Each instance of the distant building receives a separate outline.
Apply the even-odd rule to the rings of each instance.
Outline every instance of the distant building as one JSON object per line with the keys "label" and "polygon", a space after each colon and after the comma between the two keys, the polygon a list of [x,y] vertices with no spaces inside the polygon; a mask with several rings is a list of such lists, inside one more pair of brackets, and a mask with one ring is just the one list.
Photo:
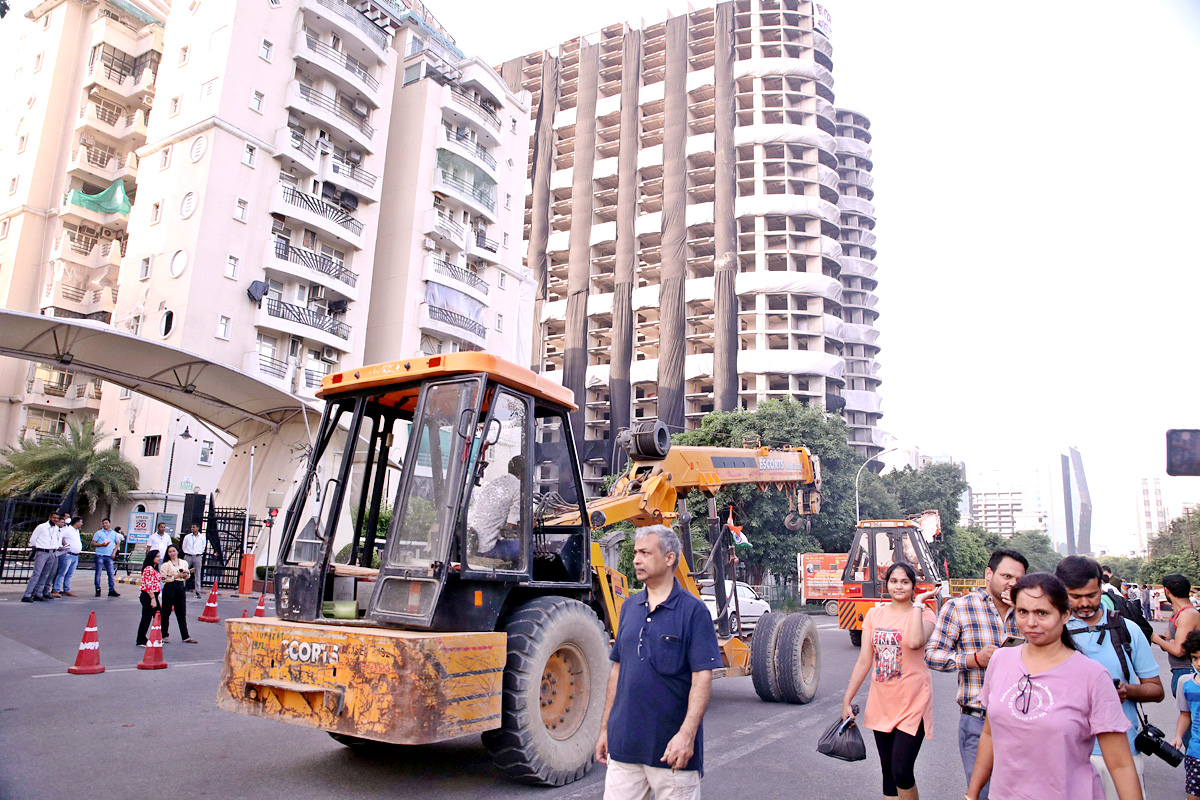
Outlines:
{"label": "distant building", "polygon": [[973,490],[970,496],[971,524],[983,528],[989,532],[1004,536],[1010,536],[1022,529],[1017,526],[1018,515],[1024,518],[1024,510],[1022,492],[1018,490],[993,488],[995,489]]}
{"label": "distant building", "polygon": [[1137,552],[1142,555],[1147,552],[1149,541],[1160,531],[1166,528],[1170,521],[1163,498],[1160,478],[1141,478],[1140,492],[1137,497]]}
{"label": "distant building", "polygon": [[[1052,499],[1054,510],[1053,522],[1055,529],[1064,532],[1061,541],[1056,535],[1054,540],[1064,542],[1060,551],[1067,555],[1092,553],[1091,536],[1092,503],[1080,452],[1074,448],[1069,448],[1068,452],[1060,455],[1056,467],[1059,476],[1052,482]],[[1063,527],[1058,527],[1060,521]]]}

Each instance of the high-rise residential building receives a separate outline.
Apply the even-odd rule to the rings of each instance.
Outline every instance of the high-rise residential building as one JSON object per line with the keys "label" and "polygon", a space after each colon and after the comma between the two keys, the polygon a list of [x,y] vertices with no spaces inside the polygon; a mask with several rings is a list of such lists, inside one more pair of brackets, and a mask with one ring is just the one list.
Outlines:
{"label": "high-rise residential building", "polygon": [[[10,239],[22,242],[19,262],[0,250],[8,296],[48,298],[72,316],[88,316],[240,370],[310,400],[326,374],[373,361],[473,348],[519,358],[532,339],[531,281],[521,262],[520,237],[530,97],[506,87],[487,66],[465,55],[423,4],[376,0],[144,3],[142,12],[125,0],[65,0],[36,7],[29,37],[62,27],[49,55],[35,62],[63,82],[33,93],[44,103],[64,98],[57,114],[43,117],[19,146],[39,153],[28,170],[47,177],[36,215],[25,205],[3,210]],[[133,504],[180,502],[182,490],[212,491],[231,450],[227,442],[169,408],[114,387],[94,399],[89,382],[82,396],[142,476]],[[60,389],[67,380],[50,367],[28,370],[33,390]],[[20,425],[58,426],[26,402]],[[8,302],[5,307],[36,311],[43,306]],[[9,424],[8,442],[19,437],[19,425]]]}
{"label": "high-rise residential building", "polygon": [[985,489],[973,489],[970,496],[971,524],[983,528],[989,532],[1005,536],[1009,536],[1026,529],[1018,527],[1018,517],[1024,522],[1027,518],[1020,490],[990,487]]}
{"label": "high-rise residential building", "polygon": [[1147,552],[1149,542],[1156,534],[1169,526],[1170,520],[1163,498],[1160,478],[1141,478],[1140,492],[1137,497],[1137,552],[1143,554]]}
{"label": "high-rise residential building", "polygon": [[534,364],[575,391],[582,407],[573,422],[592,484],[609,469],[615,432],[639,421],[658,419],[674,431],[695,427],[710,410],[753,409],[768,398],[792,398],[832,412],[849,408],[853,440],[863,453],[879,453],[874,278],[868,120],[859,113],[835,110],[829,14],[808,0],[738,0],[637,27],[623,23],[502,64],[498,72],[511,86],[532,92],[534,118],[524,236],[538,290],[540,335],[535,338]]}

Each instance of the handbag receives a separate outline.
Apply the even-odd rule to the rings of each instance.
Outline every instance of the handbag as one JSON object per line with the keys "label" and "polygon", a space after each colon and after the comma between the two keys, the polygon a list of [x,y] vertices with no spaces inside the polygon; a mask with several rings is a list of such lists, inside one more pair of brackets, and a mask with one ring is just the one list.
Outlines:
{"label": "handbag", "polygon": [[866,749],[864,741],[855,721],[859,710],[856,704],[852,709],[854,715],[843,720],[839,717],[819,738],[816,752],[838,759],[850,762],[864,760],[866,756]]}

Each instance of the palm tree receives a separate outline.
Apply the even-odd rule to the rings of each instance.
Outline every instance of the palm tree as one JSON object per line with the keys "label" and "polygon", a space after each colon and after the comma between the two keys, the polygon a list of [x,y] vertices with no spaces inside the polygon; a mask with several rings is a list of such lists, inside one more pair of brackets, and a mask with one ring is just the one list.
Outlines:
{"label": "palm tree", "polygon": [[45,436],[39,441],[24,439],[15,447],[5,447],[0,452],[0,494],[29,491],[40,492],[65,492],[78,479],[80,507],[90,513],[102,504],[107,505],[123,499],[138,485],[139,475],[137,468],[115,449],[100,446],[107,435],[97,430],[95,418],[69,423],[66,433]]}

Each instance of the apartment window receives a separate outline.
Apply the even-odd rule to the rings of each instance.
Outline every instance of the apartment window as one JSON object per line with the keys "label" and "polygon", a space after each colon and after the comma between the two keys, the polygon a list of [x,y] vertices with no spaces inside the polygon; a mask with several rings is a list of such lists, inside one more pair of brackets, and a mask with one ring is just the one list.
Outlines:
{"label": "apartment window", "polygon": [[508,232],[503,234],[502,242],[504,247],[509,247],[509,236]]}
{"label": "apartment window", "polygon": [[131,390],[126,387],[121,387],[119,394],[119,399],[128,399],[131,395]]}
{"label": "apartment window", "polygon": [[111,449],[112,449],[120,453],[121,449],[122,439],[116,436],[112,441]]}
{"label": "apartment window", "polygon": [[50,25],[52,12],[48,12],[42,19],[42,30],[48,30]]}
{"label": "apartment window", "polygon": [[18,187],[19,181],[19,176],[11,178],[8,192],[10,195],[16,193]]}
{"label": "apartment window", "polygon": [[269,4],[271,8],[277,8],[281,7],[282,0],[269,0]]}
{"label": "apartment window", "polygon": [[496,331],[503,332],[503,315],[498,313],[496,316],[495,327]]}
{"label": "apartment window", "polygon": [[188,64],[189,50],[189,46],[181,46],[179,53],[179,65],[182,66]]}
{"label": "apartment window", "polygon": [[231,326],[231,319],[229,316],[219,315],[216,333],[216,337],[221,339],[228,340],[229,338]]}
{"label": "apartment window", "polygon": [[273,44],[269,41],[263,38],[260,48],[260,57],[264,60],[269,62],[272,60],[273,48]]}
{"label": "apartment window", "polygon": [[248,201],[239,198],[236,202],[234,217],[237,221],[245,222],[247,221],[248,211]]}
{"label": "apartment window", "polygon": [[151,257],[147,256],[142,259],[140,263],[139,274],[139,280],[146,280],[150,277],[151,271]]}
{"label": "apartment window", "polygon": [[143,437],[143,457],[155,457],[159,455],[161,446],[161,435]]}
{"label": "apartment window", "polygon": [[142,315],[134,315],[130,321],[130,330],[132,334],[136,336],[140,334],[140,328],[142,321]]}
{"label": "apartment window", "polygon": [[27,145],[28,135],[26,134],[21,134],[18,138],[17,152],[22,154],[25,150]]}
{"label": "apartment window", "polygon": [[500,271],[498,281],[498,286],[501,290],[505,289],[506,283],[506,274]]}
{"label": "apartment window", "polygon": [[255,165],[255,160],[257,148],[254,145],[246,144],[243,152],[242,163],[253,168]]}
{"label": "apartment window", "polygon": [[170,100],[170,115],[174,116],[179,114],[181,109],[181,97],[177,96]]}
{"label": "apartment window", "polygon": [[224,276],[227,278],[236,280],[238,272],[239,261],[238,257],[230,255],[228,257],[224,272]]}
{"label": "apartment window", "polygon": [[254,91],[252,97],[249,108],[257,112],[262,113],[264,105],[265,97],[262,92]]}
{"label": "apartment window", "polygon": [[511,123],[510,126],[513,133],[517,133],[517,119],[514,117],[510,118]]}
{"label": "apartment window", "polygon": [[44,57],[44,53],[40,53],[35,56],[33,71],[35,73],[40,71],[42,67]]}
{"label": "apartment window", "polygon": [[9,231],[10,219],[6,218],[7,219],[0,220],[0,239],[3,239],[7,237]]}
{"label": "apartment window", "polygon": [[214,441],[210,440],[201,440],[201,445],[199,454],[198,463],[202,465],[212,465],[213,461]]}
{"label": "apartment window", "polygon": [[160,170],[164,170],[170,167],[172,147],[169,146],[164,148],[160,153]]}
{"label": "apartment window", "polygon": [[505,199],[505,209],[511,209],[512,194],[506,194]]}

